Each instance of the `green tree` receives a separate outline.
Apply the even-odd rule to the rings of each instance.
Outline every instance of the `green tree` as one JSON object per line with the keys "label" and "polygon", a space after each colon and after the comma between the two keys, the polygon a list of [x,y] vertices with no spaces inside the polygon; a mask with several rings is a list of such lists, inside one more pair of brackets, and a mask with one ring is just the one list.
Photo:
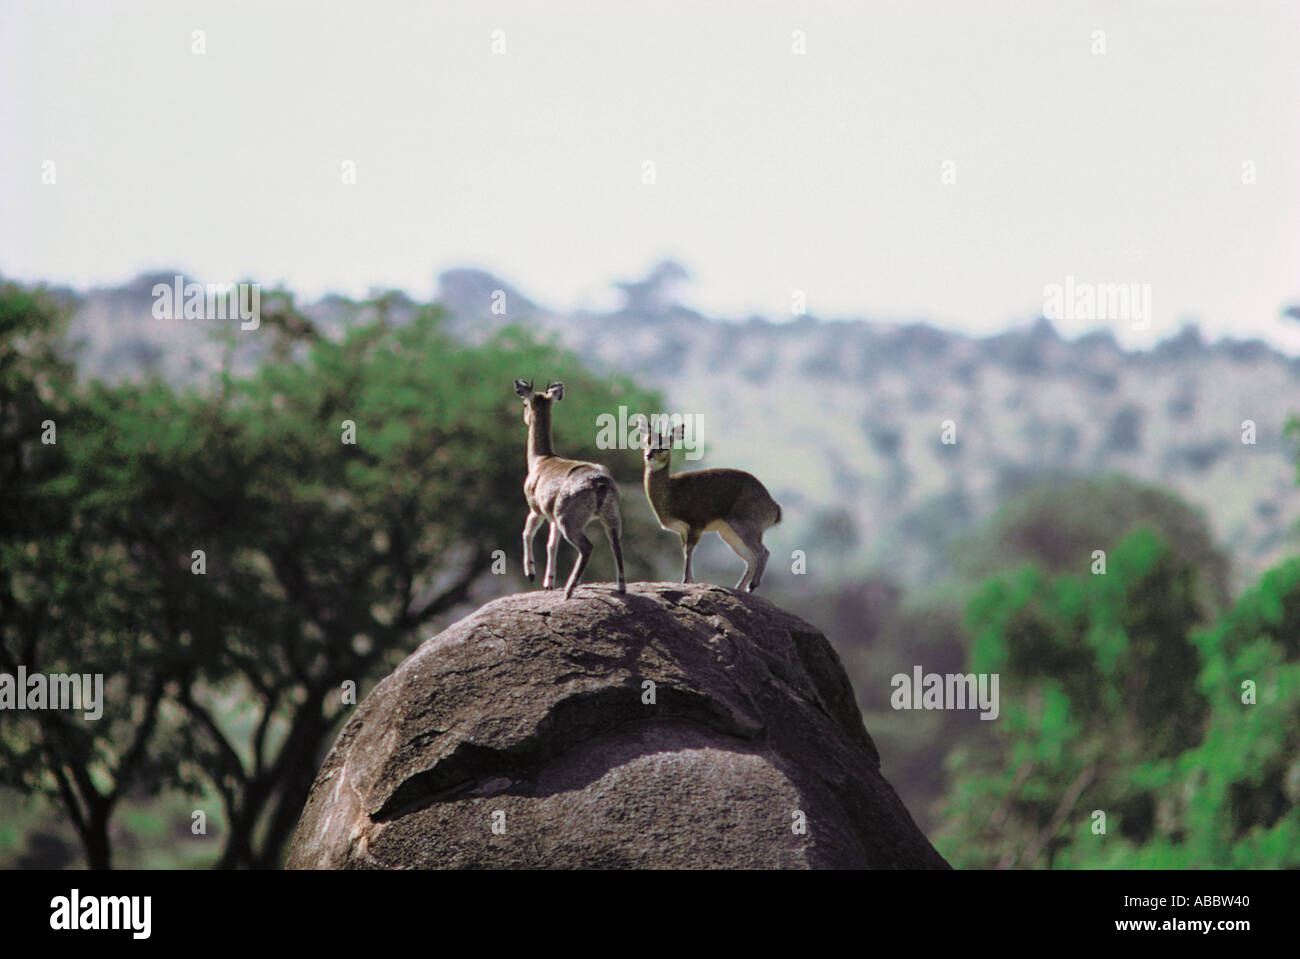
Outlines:
{"label": "green tree", "polygon": [[86,513],[86,497],[96,494],[78,474],[79,439],[92,419],[77,390],[74,367],[60,352],[67,317],[47,294],[7,284],[0,290],[0,565],[0,671],[16,677],[20,665],[30,673],[98,674],[107,677],[102,717],[87,721],[83,712],[5,711],[0,720],[0,783],[56,804],[75,828],[91,868],[110,866],[109,820],[129,788],[148,795],[176,777],[175,764],[149,749],[167,720],[162,702],[168,671],[153,636],[157,614],[146,584],[130,579],[124,545],[101,536],[102,529]]}
{"label": "green tree", "polygon": [[941,848],[955,864],[969,866],[1032,867],[1073,862],[1092,837],[1087,811],[1100,810],[1117,820],[1121,834],[1139,843],[1166,825],[1157,814],[1162,795],[1150,774],[1154,764],[1170,762],[1202,740],[1209,704],[1195,684],[1201,662],[1190,636],[1206,619],[1196,567],[1149,529],[1139,528],[1113,548],[1106,574],[1051,576],[1032,566],[988,582],[972,599],[968,614],[973,637],[972,670],[1000,676],[1001,721],[992,745],[977,753],[962,745],[950,757],[951,779],[958,784],[946,805]]}
{"label": "green tree", "polygon": [[1073,573],[1091,569],[1093,550],[1109,550],[1139,526],[1150,526],[1198,570],[1206,591],[1204,599],[1216,610],[1226,607],[1230,594],[1230,560],[1215,544],[1203,512],[1166,490],[1120,475],[1084,477],[1032,484],[1009,498],[986,528],[962,538],[952,550],[959,571],[977,580],[1031,561],[1050,573]]}
{"label": "green tree", "polygon": [[1179,839],[1141,850],[1133,862],[1176,868],[1300,868],[1300,682],[1300,559],[1292,559],[1269,571],[1214,628],[1196,637],[1205,666],[1197,683],[1212,707],[1204,741],[1167,771],[1179,801]]}
{"label": "green tree", "polygon": [[[67,601],[57,606],[80,663],[97,663],[123,690],[109,698],[122,715],[136,719],[151,704],[153,717],[124,740],[110,725],[87,725],[82,751],[61,764],[111,799],[125,788],[175,786],[194,792],[207,782],[223,800],[225,828],[221,867],[277,866],[333,727],[350,706],[344,691],[362,688],[411,650],[434,622],[466,603],[521,583],[517,576],[491,574],[494,557],[519,570],[525,428],[510,384],[517,377],[564,379],[568,388],[556,423],[558,447],[568,454],[601,458],[624,484],[640,480],[636,453],[596,450],[596,414],[619,406],[659,409],[658,399],[623,380],[597,378],[561,349],[511,329],[474,348],[446,335],[437,309],[421,309],[409,323],[393,324],[383,296],[363,305],[367,318],[339,340],[324,338],[283,294],[270,304],[261,331],[265,360],[241,377],[229,362],[213,388],[174,389],[159,381],[69,391],[76,406],[39,494],[65,519],[81,563],[66,563],[56,540],[39,570],[10,564],[43,530],[5,540],[7,581],[25,574],[28,591],[9,589],[28,614],[4,634],[15,662],[49,662],[50,632],[39,623],[40,588]],[[629,495],[625,512],[629,576],[646,573],[650,518]],[[30,790],[49,767],[49,755],[17,735],[6,739],[8,751],[30,775],[17,784]],[[94,759],[117,742],[138,744],[112,777],[96,776]],[[92,855],[92,865],[108,865],[107,832],[101,829]],[[613,564],[598,552],[586,579],[608,578]]]}

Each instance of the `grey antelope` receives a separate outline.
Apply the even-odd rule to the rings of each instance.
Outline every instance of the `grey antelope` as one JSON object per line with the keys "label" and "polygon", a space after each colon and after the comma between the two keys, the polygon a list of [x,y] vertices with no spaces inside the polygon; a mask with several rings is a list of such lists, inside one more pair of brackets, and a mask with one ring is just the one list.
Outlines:
{"label": "grey antelope", "polygon": [[644,450],[644,485],[647,497],[661,526],[681,536],[685,564],[683,583],[692,582],[692,554],[704,533],[714,530],[746,563],[746,569],[735,589],[758,589],[770,553],[762,543],[762,532],[781,521],[782,511],[761,482],[749,473],[734,469],[709,469],[670,475],[671,444],[683,438],[681,426],[674,432],[652,432],[643,419],[640,429]]}
{"label": "grey antelope", "polygon": [[555,454],[552,443],[551,414],[552,403],[563,399],[563,383],[549,383],[543,392],[534,392],[531,381],[515,380],[515,390],[524,402],[524,421],[528,427],[528,473],[524,486],[524,493],[529,509],[523,533],[524,574],[530,582],[534,579],[533,542],[537,529],[544,520],[551,524],[547,544],[547,564],[543,585],[547,590],[554,586],[559,537],[563,536],[579,553],[567,582],[565,596],[570,598],[588,563],[593,546],[583,529],[594,518],[599,518],[609,538],[617,567],[617,592],[626,592],[621,541],[621,520],[618,489],[608,469],[603,465],[559,457]]}

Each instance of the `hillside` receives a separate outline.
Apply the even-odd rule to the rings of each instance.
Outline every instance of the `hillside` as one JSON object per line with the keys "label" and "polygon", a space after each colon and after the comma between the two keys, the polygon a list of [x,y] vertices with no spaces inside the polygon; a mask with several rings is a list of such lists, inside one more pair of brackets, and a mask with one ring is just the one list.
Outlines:
{"label": "hillside", "polygon": [[[1300,362],[1258,341],[1204,342],[1192,326],[1147,352],[1126,351],[1107,333],[1064,341],[1047,321],[981,340],[918,324],[816,320],[726,322],[709,319],[641,288],[618,313],[557,315],[525,303],[512,318],[553,332],[569,347],[604,367],[621,369],[664,391],[674,411],[702,415],[709,454],[700,465],[737,465],[762,476],[787,509],[780,544],[840,570],[885,566],[914,584],[942,573],[947,543],[1027,483],[1064,476],[1118,472],[1161,483],[1205,510],[1215,537],[1234,557],[1240,581],[1282,558],[1293,545],[1300,504],[1295,495],[1294,445],[1282,435],[1287,415],[1300,410]],[[485,274],[457,270],[442,277],[444,300],[468,331],[490,322],[488,290],[511,288]],[[945,419],[955,424],[956,444],[945,445],[940,437]],[[1255,421],[1255,444],[1242,444],[1244,420]]]}
{"label": "hillside", "polygon": [[[835,578],[885,566],[908,583],[922,582],[944,572],[947,544],[1027,483],[1060,476],[1116,472],[1159,482],[1205,510],[1215,536],[1234,558],[1239,583],[1280,559],[1292,547],[1300,506],[1295,495],[1293,445],[1281,435],[1287,415],[1300,409],[1300,362],[1256,341],[1206,342],[1190,327],[1148,352],[1124,351],[1108,333],[1064,341],[1047,321],[983,340],[915,324],[820,320],[807,316],[776,324],[758,318],[737,322],[708,318],[675,303],[670,290],[683,271],[667,263],[639,283],[621,284],[628,302],[617,312],[561,314],[548,311],[499,278],[477,270],[450,270],[439,277],[440,296],[459,335],[474,340],[503,325],[517,322],[545,331],[601,369],[626,371],[669,397],[670,410],[701,417],[707,457],[687,466],[735,465],[760,475],[785,508],[786,522],[771,536],[774,553],[805,550],[810,574]],[[84,341],[85,368],[111,378],[155,370],[170,379],[186,379],[220,364],[222,352],[207,336],[204,321],[154,320],[148,290],[165,272],[80,296],[73,333]],[[359,309],[350,301],[332,296],[302,308],[323,332],[335,336]],[[395,323],[417,308],[413,300],[396,293],[387,307]],[[258,361],[258,343],[245,333],[236,365]],[[1256,443],[1241,442],[1245,419],[1256,423]],[[940,442],[945,420],[955,424],[955,445]],[[492,312],[494,291],[505,292],[506,315]]]}

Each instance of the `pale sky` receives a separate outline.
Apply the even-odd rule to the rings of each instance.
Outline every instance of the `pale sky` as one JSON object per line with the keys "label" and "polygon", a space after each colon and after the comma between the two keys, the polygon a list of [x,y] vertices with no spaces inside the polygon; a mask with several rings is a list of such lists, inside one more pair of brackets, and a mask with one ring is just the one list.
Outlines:
{"label": "pale sky", "polygon": [[[202,282],[282,282],[310,297],[396,286],[428,299],[438,271],[459,265],[488,268],[550,308],[610,306],[612,281],[641,277],[660,257],[676,258],[695,274],[681,299],[708,314],[789,318],[795,289],[818,317],[917,318],[977,334],[1024,323],[1041,312],[1047,283],[1150,283],[1153,318],[1145,331],[1128,321],[1058,321],[1069,336],[1106,324],[1128,345],[1146,346],[1194,318],[1208,335],[1258,336],[1300,354],[1300,323],[1279,314],[1300,297],[1300,9],[1296,0],[1201,2],[657,2],[80,3],[7,0],[0,4],[0,274],[81,286],[122,283],[141,271],[173,267]],[[343,162],[355,162],[356,185],[342,183]],[[795,30],[806,35],[806,54],[792,54]],[[505,54],[492,52],[495,30],[504,31]],[[194,31],[203,30],[206,53],[193,53]],[[645,161],[655,164],[655,183],[642,182]]]}

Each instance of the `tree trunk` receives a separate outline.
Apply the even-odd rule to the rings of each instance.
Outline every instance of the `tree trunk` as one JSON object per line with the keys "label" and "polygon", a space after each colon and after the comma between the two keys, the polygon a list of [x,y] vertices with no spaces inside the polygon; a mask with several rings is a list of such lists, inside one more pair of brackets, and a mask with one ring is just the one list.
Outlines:
{"label": "tree trunk", "polygon": [[111,870],[111,849],[108,830],[111,807],[101,808],[92,807],[86,819],[81,836],[89,870]]}
{"label": "tree trunk", "polygon": [[255,814],[247,810],[228,809],[228,834],[222,855],[214,868],[221,869],[232,869],[249,868],[252,863],[251,836]]}
{"label": "tree trunk", "polygon": [[[297,755],[295,761],[285,774],[283,787],[278,795],[271,821],[258,858],[258,865],[262,868],[281,868],[285,847],[297,824],[307,800],[317,772],[316,749],[311,749]],[[319,742],[319,736],[312,736],[312,742]]]}

